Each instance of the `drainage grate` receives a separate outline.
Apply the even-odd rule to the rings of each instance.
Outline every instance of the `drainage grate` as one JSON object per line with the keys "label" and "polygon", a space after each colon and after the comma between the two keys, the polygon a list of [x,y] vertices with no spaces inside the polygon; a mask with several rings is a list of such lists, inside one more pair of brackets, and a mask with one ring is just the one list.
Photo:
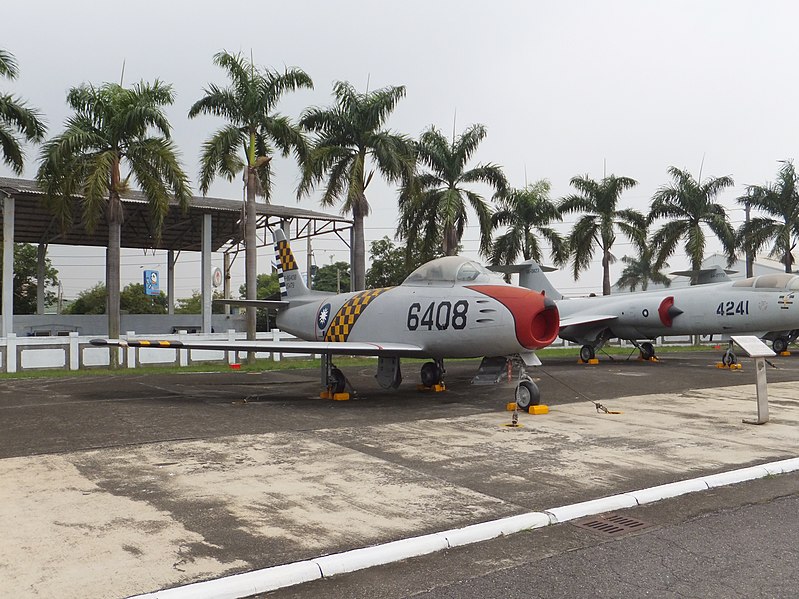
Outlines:
{"label": "drainage grate", "polygon": [[641,520],[627,516],[618,514],[610,514],[602,516],[595,516],[571,523],[575,526],[588,529],[605,535],[616,536],[627,533],[648,528],[653,525]]}

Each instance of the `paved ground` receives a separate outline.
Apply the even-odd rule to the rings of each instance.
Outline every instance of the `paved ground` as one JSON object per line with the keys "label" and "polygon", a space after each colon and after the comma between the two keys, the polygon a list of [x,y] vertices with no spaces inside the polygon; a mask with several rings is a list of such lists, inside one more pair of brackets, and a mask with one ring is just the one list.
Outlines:
{"label": "paved ground", "polygon": [[[314,371],[137,376],[5,381],[0,390],[0,512],[4,541],[0,546],[0,587],[14,597],[119,597],[564,504],[799,454],[799,356],[777,358],[768,373],[772,422],[760,427],[741,424],[741,418],[755,416],[754,369],[750,361],[739,373],[714,368],[715,354],[665,355],[661,363],[606,361],[597,366],[578,366],[573,359],[550,360],[535,373],[551,413],[545,416],[522,415],[523,429],[504,428],[510,417],[503,409],[513,389],[469,386],[476,362],[449,363],[448,392],[437,395],[415,393],[416,364],[398,393],[378,390],[369,368],[345,369],[362,394],[350,403],[317,400],[318,374]],[[622,415],[598,414],[590,401],[598,401]]]}

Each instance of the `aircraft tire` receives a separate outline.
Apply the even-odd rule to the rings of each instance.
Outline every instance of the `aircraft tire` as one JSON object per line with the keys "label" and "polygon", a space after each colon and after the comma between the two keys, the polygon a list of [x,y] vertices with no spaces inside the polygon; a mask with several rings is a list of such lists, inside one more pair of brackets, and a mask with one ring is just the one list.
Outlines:
{"label": "aircraft tire", "polygon": [[540,402],[540,391],[533,381],[521,381],[516,388],[515,393],[515,399],[518,410],[526,411],[531,406],[538,405]]}
{"label": "aircraft tire", "polygon": [[580,350],[580,358],[583,362],[587,362],[590,360],[595,358],[595,351],[593,347],[589,345],[583,345]]}
{"label": "aircraft tire", "polygon": [[655,350],[653,344],[648,342],[640,344],[640,351],[642,359],[649,360],[655,357]]}
{"label": "aircraft tire", "polygon": [[341,393],[345,391],[346,385],[346,377],[340,369],[336,368],[332,368],[330,372],[330,383],[333,393]]}
{"label": "aircraft tire", "polygon": [[421,382],[426,387],[432,387],[435,385],[440,383],[442,378],[442,372],[435,362],[430,361],[423,364],[421,368]]}
{"label": "aircraft tire", "polygon": [[772,345],[773,351],[778,354],[783,353],[781,352],[787,351],[789,343],[787,339],[783,337],[778,337],[773,340]]}
{"label": "aircraft tire", "polygon": [[722,362],[724,366],[730,366],[736,363],[736,358],[735,354],[731,351],[726,351],[722,358]]}

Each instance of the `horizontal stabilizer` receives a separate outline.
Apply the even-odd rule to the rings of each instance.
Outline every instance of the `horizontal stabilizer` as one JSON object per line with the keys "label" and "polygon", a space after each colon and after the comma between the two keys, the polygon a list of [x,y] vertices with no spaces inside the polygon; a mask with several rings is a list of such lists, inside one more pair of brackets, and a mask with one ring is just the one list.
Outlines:
{"label": "horizontal stabilizer", "polygon": [[258,300],[236,299],[214,299],[212,304],[219,305],[228,305],[238,307],[272,308],[283,308],[289,306],[289,302],[284,300]]}
{"label": "horizontal stabilizer", "polygon": [[231,341],[226,339],[199,341],[184,340],[104,339],[91,339],[90,344],[97,346],[110,346],[179,349],[195,349],[229,351],[278,352],[283,353],[352,355],[375,356],[402,356],[429,357],[420,347],[412,344],[394,343],[344,342],[320,342],[295,340],[275,341],[271,340],[239,341]]}
{"label": "horizontal stabilizer", "polygon": [[714,283],[727,282],[731,280],[728,275],[735,274],[739,271],[724,269],[719,266],[714,266],[710,268],[693,270],[675,271],[670,275],[690,277],[692,285],[697,285]]}
{"label": "horizontal stabilizer", "polygon": [[493,271],[505,274],[516,274],[526,272],[533,267],[537,267],[544,272],[553,272],[558,270],[556,267],[540,265],[533,261],[527,261],[520,264],[508,265],[491,265],[487,266],[488,269]]}

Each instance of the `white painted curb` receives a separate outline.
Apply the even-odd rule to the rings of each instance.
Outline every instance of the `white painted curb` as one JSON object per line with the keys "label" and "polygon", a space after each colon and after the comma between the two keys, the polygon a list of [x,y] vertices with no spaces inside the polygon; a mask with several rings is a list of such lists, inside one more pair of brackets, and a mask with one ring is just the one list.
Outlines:
{"label": "white painted curb", "polygon": [[237,599],[344,573],[424,555],[449,548],[475,543],[518,532],[564,522],[578,518],[636,506],[711,488],[799,470],[799,457],[692,479],[549,509],[542,512],[532,512],[427,535],[405,539],[308,560],[226,577],[136,596],[128,599]]}
{"label": "white painted curb", "polygon": [[312,560],[318,565],[323,577],[354,571],[439,551],[448,548],[447,539],[440,533],[410,538],[322,557]]}
{"label": "white painted curb", "polygon": [[303,583],[323,578],[318,565],[311,561],[302,561],[235,575],[154,592],[137,596],[134,599],[236,599]]}
{"label": "white painted curb", "polygon": [[550,525],[550,518],[547,514],[539,512],[533,512],[467,526],[463,528],[451,530],[440,534],[445,537],[450,548],[492,539],[500,536],[512,534],[523,531]]}
{"label": "white painted curb", "polygon": [[628,508],[637,506],[637,502],[633,496],[629,494],[620,494],[603,498],[545,510],[550,516],[553,524],[560,523],[585,516],[613,511],[619,509]]}
{"label": "white painted curb", "polygon": [[689,480],[676,482],[631,492],[626,494],[631,496],[641,505],[689,493],[707,490],[709,486],[701,479],[691,479]]}

